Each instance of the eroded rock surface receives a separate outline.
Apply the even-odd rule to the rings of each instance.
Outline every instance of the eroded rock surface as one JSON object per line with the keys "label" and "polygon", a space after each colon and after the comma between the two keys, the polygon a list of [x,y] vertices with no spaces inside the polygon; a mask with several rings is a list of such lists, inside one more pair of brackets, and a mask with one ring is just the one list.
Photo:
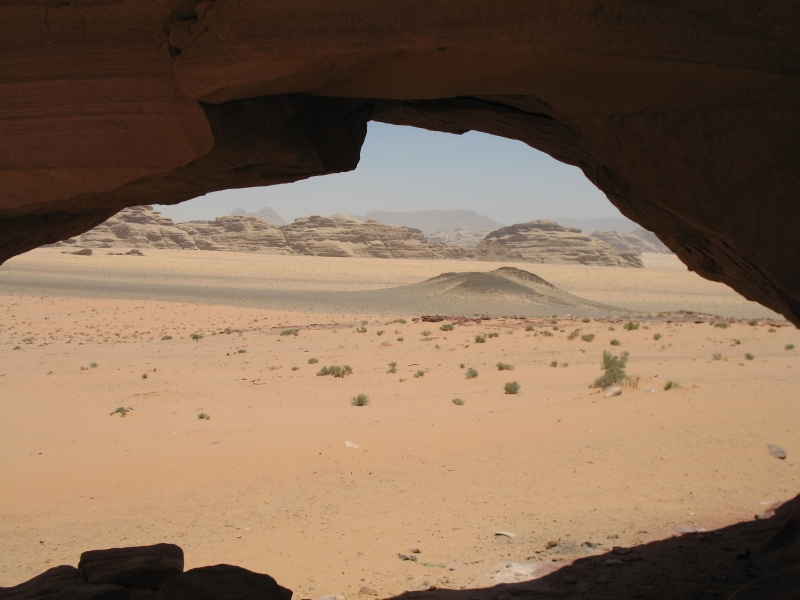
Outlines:
{"label": "eroded rock surface", "polygon": [[669,254],[672,252],[657,237],[654,233],[639,229],[632,232],[621,234],[615,231],[595,231],[590,235],[628,254],[639,254],[644,252],[653,253],[662,253]]}
{"label": "eroded rock surface", "polygon": [[482,258],[486,260],[518,260],[536,263],[577,263],[586,265],[632,267],[643,267],[637,252],[627,253],[619,250],[597,238],[583,234],[579,229],[567,228],[548,220],[539,220],[510,226],[489,233],[474,249],[476,258]]}
{"label": "eroded rock surface", "polygon": [[380,0],[198,2],[178,0],[75,1],[71,2],[9,0],[0,5],[0,172],[0,260],[87,231],[127,206],[179,202],[220,189],[285,183],[356,168],[369,119],[460,134],[470,129],[521,141],[583,171],[625,215],[659,236],[689,267],[800,323],[797,174],[800,152],[800,5],[793,0],[725,5],[713,0],[648,2],[575,0],[480,2],[410,0],[388,6]]}
{"label": "eroded rock surface", "polygon": [[479,244],[490,231],[469,231],[458,229],[451,231],[440,231],[432,234],[428,237],[433,241],[448,245],[469,248],[473,248]]}

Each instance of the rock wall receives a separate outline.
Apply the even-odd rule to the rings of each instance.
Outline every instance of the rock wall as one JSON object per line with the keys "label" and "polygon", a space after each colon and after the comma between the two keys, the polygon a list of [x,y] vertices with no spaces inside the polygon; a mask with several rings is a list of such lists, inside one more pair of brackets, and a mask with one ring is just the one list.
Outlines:
{"label": "rock wall", "polygon": [[800,206],[797,202],[797,168],[800,158],[800,6],[795,0],[768,2],[584,0],[491,0],[484,2],[410,0],[388,6],[383,0],[197,2],[193,0],[9,1],[0,2],[0,259],[89,230],[126,206],[180,202],[215,190],[285,183],[356,168],[369,119],[459,134],[472,130],[519,140],[581,170],[628,217],[652,231],[692,269],[710,279],[722,281],[800,324],[800,274],[797,269]]}
{"label": "rock wall", "polygon": [[655,234],[642,229],[638,229],[632,232],[621,234],[615,231],[595,231],[590,235],[616,248],[622,252],[630,254],[638,254],[643,252],[672,254],[671,250],[659,240]]}
{"label": "rock wall", "polygon": [[548,220],[539,220],[510,226],[489,233],[474,249],[475,257],[484,260],[517,260],[536,263],[574,263],[599,266],[644,267],[637,252],[629,253],[619,250],[597,238],[583,234],[579,229],[567,228]]}

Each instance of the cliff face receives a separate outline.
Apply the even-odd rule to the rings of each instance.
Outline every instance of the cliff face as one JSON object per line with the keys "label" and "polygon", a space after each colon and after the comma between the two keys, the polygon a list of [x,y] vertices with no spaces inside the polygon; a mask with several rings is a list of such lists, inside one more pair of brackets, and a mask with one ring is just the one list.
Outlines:
{"label": "cliff face", "polygon": [[643,252],[671,254],[671,251],[652,233],[642,229],[638,229],[632,232],[621,234],[615,231],[595,231],[590,235],[614,247],[624,253],[633,254],[638,254]]}
{"label": "cliff face", "polygon": [[496,231],[490,232],[474,250],[476,258],[487,260],[519,260],[536,263],[574,263],[601,266],[644,267],[637,252],[631,253],[621,251],[599,239],[583,234],[579,229],[567,228],[547,220],[538,220],[502,228]]}

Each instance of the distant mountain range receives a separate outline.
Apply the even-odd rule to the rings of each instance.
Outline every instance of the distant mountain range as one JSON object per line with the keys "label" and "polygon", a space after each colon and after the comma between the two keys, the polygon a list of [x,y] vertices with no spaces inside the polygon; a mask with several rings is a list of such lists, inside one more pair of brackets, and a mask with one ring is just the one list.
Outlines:
{"label": "distant mountain range", "polygon": [[280,217],[275,211],[268,207],[264,207],[260,211],[249,213],[240,208],[238,208],[231,212],[231,216],[248,216],[261,218],[266,220],[276,226],[282,226],[287,224],[285,220]]}
{"label": "distant mountain range", "polygon": [[440,232],[448,232],[458,230],[477,232],[488,232],[504,226],[490,218],[471,210],[431,210],[427,211],[401,212],[397,211],[371,211],[358,219],[366,221],[370,219],[391,225],[408,227],[420,230],[427,236]]}

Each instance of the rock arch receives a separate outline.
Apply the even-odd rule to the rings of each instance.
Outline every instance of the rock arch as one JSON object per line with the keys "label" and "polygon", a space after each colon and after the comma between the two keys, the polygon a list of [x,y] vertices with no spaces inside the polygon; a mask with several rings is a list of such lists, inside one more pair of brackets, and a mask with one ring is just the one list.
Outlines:
{"label": "rock arch", "polygon": [[382,0],[297,0],[292,2],[163,0],[1,0],[0,15],[0,260],[87,230],[128,205],[178,202],[219,189],[276,184],[355,168],[369,119],[454,133],[476,130],[520,140],[582,170],[624,214],[653,231],[691,268],[707,278],[720,281],[800,324],[800,271],[797,267],[800,175],[800,5],[790,0],[762,3],[710,0],[538,0],[411,0],[390,5]]}

